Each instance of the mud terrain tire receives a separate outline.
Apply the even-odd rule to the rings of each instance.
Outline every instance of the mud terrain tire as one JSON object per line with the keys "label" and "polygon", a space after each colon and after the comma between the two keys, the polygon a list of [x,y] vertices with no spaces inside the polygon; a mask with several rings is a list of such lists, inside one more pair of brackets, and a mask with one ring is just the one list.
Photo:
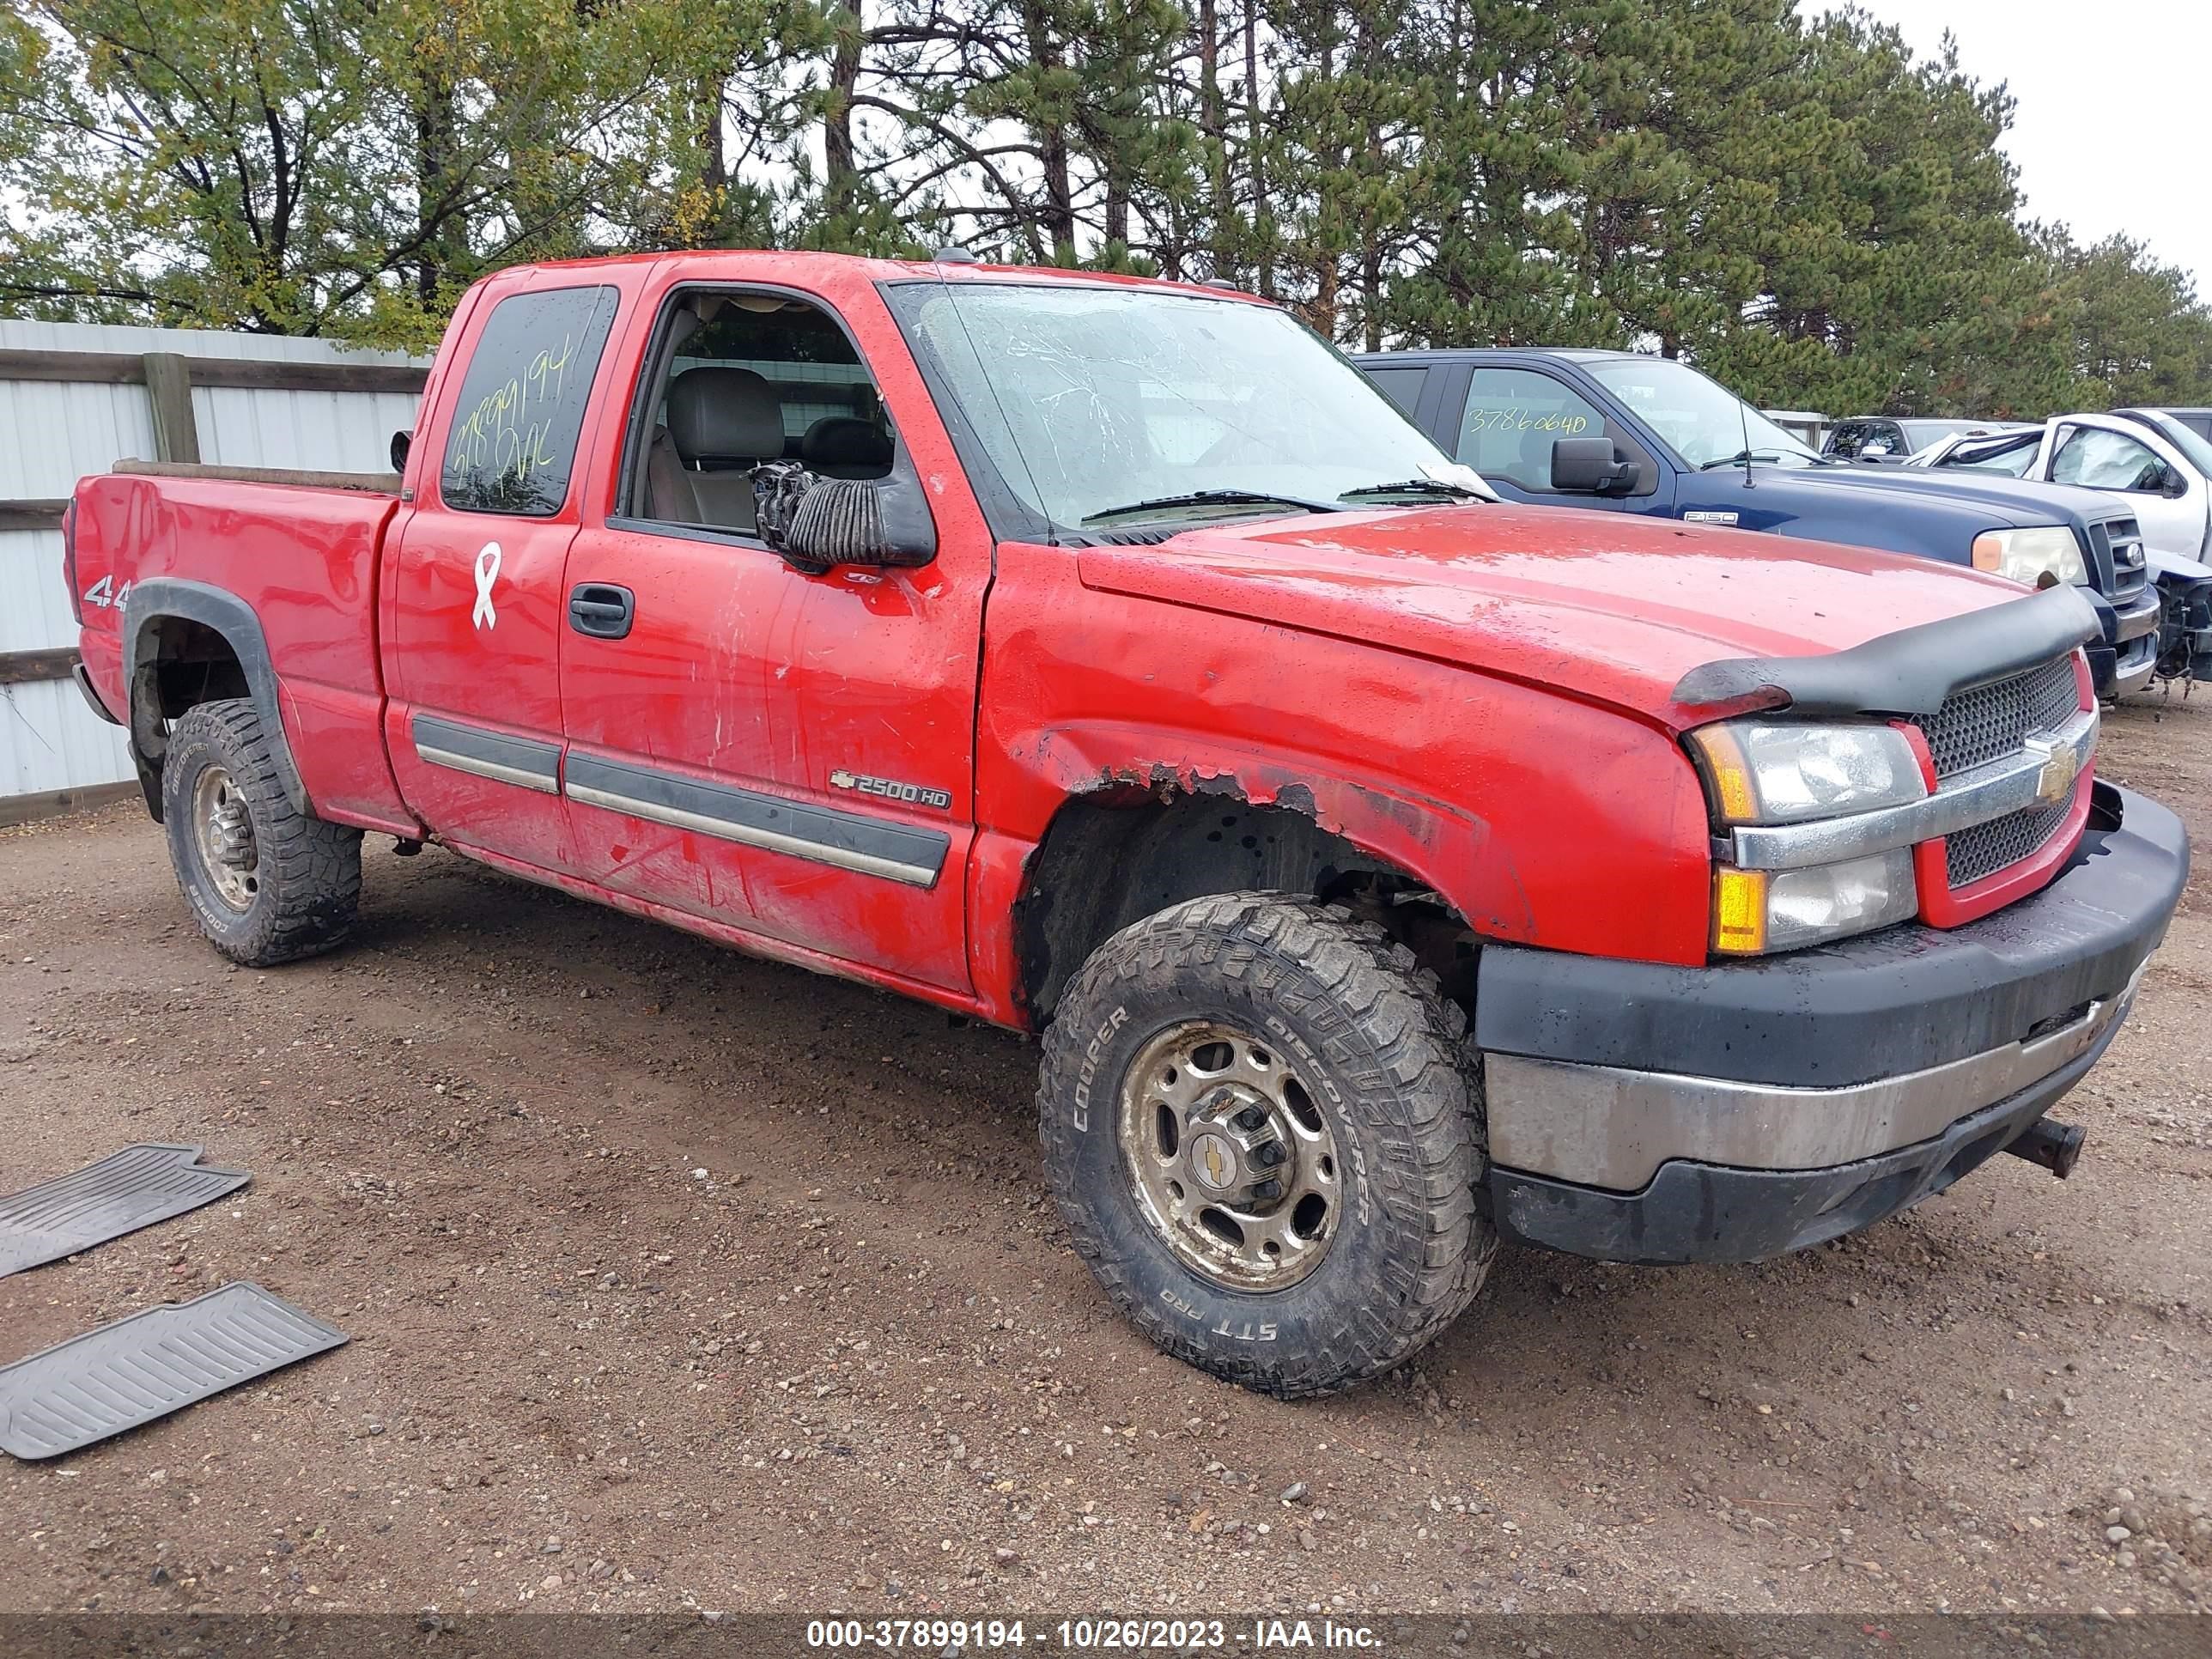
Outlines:
{"label": "mud terrain tire", "polygon": [[162,776],[163,821],[179,884],[204,936],[221,953],[246,966],[271,967],[328,950],[343,940],[356,919],[360,892],[362,832],[300,812],[287,797],[258,710],[248,700],[231,699],[200,704],[188,710],[172,729]]}
{"label": "mud terrain tire", "polygon": [[[1485,1162],[1480,1084],[1462,1012],[1381,927],[1340,908],[1281,895],[1244,893],[1190,900],[1127,927],[1099,948],[1069,984],[1045,1037],[1038,1106],[1048,1178],[1077,1249],[1118,1307],[1164,1351],[1220,1376],[1285,1399],[1349,1388],[1396,1366],[1438,1335],[1477,1294],[1496,1252],[1496,1234],[1474,1202]],[[1325,1249],[1279,1289],[1267,1279],[1274,1266],[1233,1222],[1223,1229],[1217,1265],[1192,1262],[1212,1247],[1189,1216],[1225,1180],[1255,1175],[1265,1194],[1271,1149],[1267,1098],[1231,1119],[1218,1090],[1212,1106],[1185,1093],[1198,1066],[1175,1067],[1183,1031],[1240,1033],[1204,1062],[1265,1079],[1309,1131],[1280,1135],[1332,1153]],[[1272,1218],[1258,1236],[1304,1258],[1304,1242]],[[1280,1183],[1291,1194],[1319,1179],[1304,1175]]]}

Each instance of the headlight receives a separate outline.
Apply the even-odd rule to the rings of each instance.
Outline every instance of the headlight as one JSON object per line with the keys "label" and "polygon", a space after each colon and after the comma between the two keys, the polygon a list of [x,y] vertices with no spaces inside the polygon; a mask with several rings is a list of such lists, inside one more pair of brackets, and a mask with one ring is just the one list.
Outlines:
{"label": "headlight", "polygon": [[1717,952],[1734,955],[1759,954],[1839,939],[1909,919],[1917,912],[1918,901],[1910,849],[1899,849],[1822,866],[1774,872],[1722,868],[1716,871],[1711,945]]}
{"label": "headlight", "polygon": [[2086,567],[2073,531],[2063,526],[1987,531],[1977,536],[1972,544],[1972,563],[1975,569],[1997,574],[2027,586],[2038,587],[2083,582],[2087,578]]}
{"label": "headlight", "polygon": [[[1753,719],[1718,723],[1688,733],[1688,743],[1701,761],[1714,817],[1722,825],[1784,824],[1844,817],[1923,799],[1929,792],[1917,757],[1904,734],[1889,725],[1771,721]],[[1716,867],[1710,946],[1720,955],[1759,955],[1838,939],[1910,919],[1919,907],[1911,849],[1899,848],[1826,865],[1775,872]]]}
{"label": "headlight", "polygon": [[1850,814],[1918,800],[1928,793],[1918,763],[1904,735],[1887,725],[1824,725],[1744,720],[1718,724],[1689,733],[1689,740],[1704,761],[1717,818],[1729,823],[1785,823]]}

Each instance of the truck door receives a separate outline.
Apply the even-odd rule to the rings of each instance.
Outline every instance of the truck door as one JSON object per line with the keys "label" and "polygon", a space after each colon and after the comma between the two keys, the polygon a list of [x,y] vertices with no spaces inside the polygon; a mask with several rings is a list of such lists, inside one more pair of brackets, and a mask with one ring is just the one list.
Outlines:
{"label": "truck door", "polygon": [[[1645,513],[1662,510],[1662,469],[1636,437],[1562,378],[1534,367],[1470,365],[1465,391],[1453,392],[1437,431],[1443,446],[1508,499],[1526,502]],[[1553,488],[1551,467],[1553,444],[1563,438],[1611,437],[1617,459],[1638,462],[1640,477],[1633,489],[1625,493],[1564,492]]]}
{"label": "truck door", "polygon": [[444,840],[544,869],[574,870],[557,791],[562,737],[557,662],[567,622],[563,569],[577,522],[573,482],[578,450],[597,404],[592,392],[619,301],[616,287],[561,281],[564,273],[537,272],[479,300],[418,442],[435,446],[410,475],[419,480],[414,511],[401,522],[387,593],[387,746],[404,799]]}
{"label": "truck door", "polygon": [[2195,559],[2203,546],[2207,511],[2205,482],[2179,453],[2148,431],[2138,434],[2118,430],[2116,424],[2062,422],[2048,449],[2050,481],[2126,495],[2148,544],[2160,551]]}
{"label": "truck door", "polygon": [[857,282],[834,302],[865,319],[869,354],[823,296],[726,283],[672,282],[661,295],[624,429],[599,434],[613,485],[602,513],[593,502],[568,559],[569,609],[561,644],[568,808],[586,875],[621,894],[726,925],[749,936],[943,988],[969,988],[963,909],[966,856],[972,833],[972,739],[981,616],[992,551],[978,514],[937,494],[938,558],[926,568],[805,573],[788,565],[755,531],[752,472],[763,462],[796,459],[824,476],[881,479],[926,452],[926,476],[958,486],[962,475],[919,377],[873,288]]}

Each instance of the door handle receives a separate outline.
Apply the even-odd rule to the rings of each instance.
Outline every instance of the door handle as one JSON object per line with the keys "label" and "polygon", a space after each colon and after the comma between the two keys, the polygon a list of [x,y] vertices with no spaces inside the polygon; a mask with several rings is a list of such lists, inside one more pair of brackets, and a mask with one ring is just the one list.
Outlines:
{"label": "door handle", "polygon": [[568,610],[571,627],[580,634],[596,638],[618,640],[629,635],[635,618],[635,595],[629,588],[612,584],[585,582],[571,590]]}

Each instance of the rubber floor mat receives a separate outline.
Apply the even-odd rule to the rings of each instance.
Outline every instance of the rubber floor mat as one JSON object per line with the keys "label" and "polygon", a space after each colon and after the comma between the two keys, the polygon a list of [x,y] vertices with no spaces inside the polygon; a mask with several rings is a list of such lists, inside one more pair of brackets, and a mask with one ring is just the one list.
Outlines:
{"label": "rubber floor mat", "polygon": [[198,1164],[203,1147],[149,1143],[132,1146],[83,1169],[0,1199],[0,1278],[64,1257],[213,1201],[247,1184],[249,1173]]}
{"label": "rubber floor mat", "polygon": [[228,1389],[345,1343],[348,1336],[253,1283],[240,1280],[182,1304],[159,1304],[0,1369],[0,1448],[26,1461],[53,1457],[143,1425]]}

